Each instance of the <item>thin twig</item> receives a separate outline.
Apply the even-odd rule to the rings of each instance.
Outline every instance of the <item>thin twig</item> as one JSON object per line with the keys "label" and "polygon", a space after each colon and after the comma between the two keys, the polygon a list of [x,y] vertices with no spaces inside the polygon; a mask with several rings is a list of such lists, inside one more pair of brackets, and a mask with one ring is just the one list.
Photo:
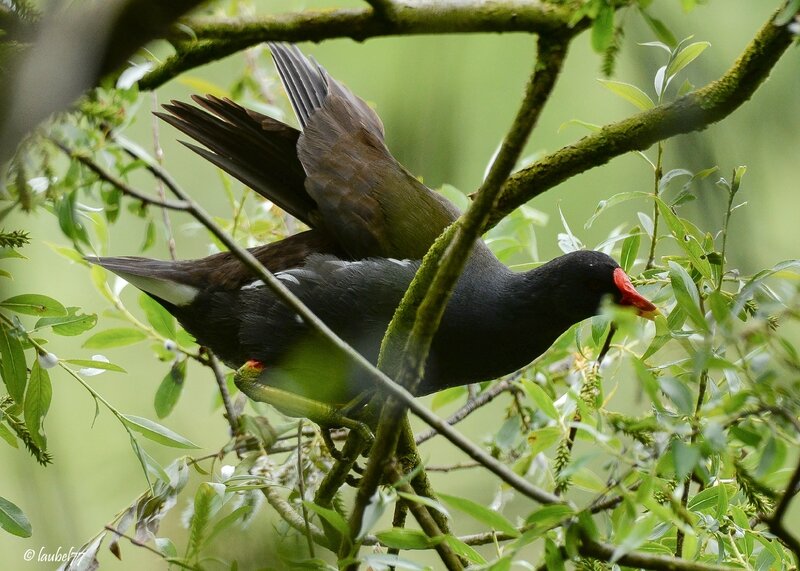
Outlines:
{"label": "thin twig", "polygon": [[[497,396],[510,389],[512,382],[521,375],[517,372],[512,375],[508,378],[502,379],[494,384],[488,389],[471,399],[464,405],[444,421],[449,425],[455,425],[474,412],[483,406],[494,400]],[[419,445],[439,434],[435,429],[430,429],[416,436],[415,441],[417,445]]]}
{"label": "thin twig", "polygon": [[[162,219],[170,258],[174,261],[178,259],[177,257],[176,244],[173,233],[172,226],[167,208],[162,208]],[[159,120],[155,114],[152,114],[152,131],[154,156],[159,165],[163,167],[164,159],[164,154],[163,149],[160,144],[159,131]],[[156,179],[156,188],[159,198],[162,202],[166,202],[166,195],[163,183],[160,179]],[[157,95],[154,91],[151,96],[152,104],[152,112],[158,111],[158,100]]]}
{"label": "thin twig", "polygon": [[126,195],[136,199],[146,204],[158,206],[167,209],[181,211],[189,211],[189,204],[183,201],[177,201],[161,200],[147,195],[135,189],[120,179],[110,174],[88,157],[80,153],[73,151],[58,140],[50,139],[53,144],[70,157],[78,161],[97,175],[100,179],[105,181],[118,189]]}
{"label": "thin twig", "polygon": [[232,435],[238,434],[240,428],[238,416],[233,406],[227,386],[225,376],[216,357],[208,348],[204,348],[204,355],[205,359],[201,361],[211,369],[215,379],[226,413],[226,415]]}
{"label": "thin twig", "polygon": [[274,508],[285,522],[301,533],[309,533],[314,542],[326,548],[331,548],[326,536],[319,528],[301,515],[297,513],[293,506],[280,495],[279,490],[276,486],[266,486],[261,488],[262,492],[270,505]]}
{"label": "thin twig", "polygon": [[103,527],[108,531],[111,532],[119,538],[123,538],[127,540],[132,544],[138,547],[143,548],[160,557],[160,558],[165,559],[166,557],[163,553],[145,543],[138,540],[134,537],[128,535],[119,531],[111,525],[107,524]]}
{"label": "thin twig", "polygon": [[304,474],[302,458],[303,441],[302,437],[303,423],[302,419],[298,422],[297,431],[297,445],[296,450],[297,464],[298,489],[301,505],[302,515],[306,525],[305,530],[305,534],[307,541],[310,558],[315,558],[315,552],[313,540],[310,530],[310,523],[308,511],[306,505]]}

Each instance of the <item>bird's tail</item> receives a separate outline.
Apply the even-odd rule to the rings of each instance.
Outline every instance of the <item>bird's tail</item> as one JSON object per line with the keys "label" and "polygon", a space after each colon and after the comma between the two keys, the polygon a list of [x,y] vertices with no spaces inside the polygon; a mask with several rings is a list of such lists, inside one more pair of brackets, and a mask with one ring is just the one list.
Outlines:
{"label": "bird's tail", "polygon": [[146,293],[175,307],[182,307],[191,304],[201,290],[202,286],[195,272],[187,271],[183,262],[162,261],[139,257],[127,256],[123,257],[86,257],[87,261],[100,266],[112,272]]}
{"label": "bird's tail", "polygon": [[310,225],[309,213],[316,208],[316,204],[306,192],[304,185],[306,174],[297,156],[297,142],[300,132],[293,128],[258,112],[245,108],[229,99],[208,95],[204,97],[195,95],[191,97],[199,107],[176,100],[163,106],[167,113],[155,112],[157,116],[204,146],[183,142],[190,149],[239,180],[295,217]]}

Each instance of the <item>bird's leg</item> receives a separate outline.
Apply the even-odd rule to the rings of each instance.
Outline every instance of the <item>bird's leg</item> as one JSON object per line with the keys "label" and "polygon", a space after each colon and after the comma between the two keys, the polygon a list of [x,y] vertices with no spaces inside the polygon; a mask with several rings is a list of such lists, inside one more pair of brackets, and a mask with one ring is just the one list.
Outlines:
{"label": "bird's leg", "polygon": [[261,383],[257,380],[264,368],[263,364],[254,360],[250,360],[237,370],[234,376],[234,383],[243,393],[253,400],[273,405],[284,414],[294,417],[304,417],[323,427],[344,427],[357,432],[370,446],[374,438],[367,425],[351,418],[342,413],[340,409],[329,404],[304,397],[291,392],[279,389]]}

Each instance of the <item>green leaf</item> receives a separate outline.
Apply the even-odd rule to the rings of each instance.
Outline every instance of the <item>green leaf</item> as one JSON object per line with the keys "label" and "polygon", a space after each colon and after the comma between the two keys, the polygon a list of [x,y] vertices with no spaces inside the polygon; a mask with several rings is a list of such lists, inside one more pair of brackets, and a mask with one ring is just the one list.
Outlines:
{"label": "green leaf", "polygon": [[165,338],[174,340],[176,336],[176,327],[175,318],[164,309],[161,305],[148,295],[142,293],[139,297],[139,304],[145,313],[147,320],[156,331]]}
{"label": "green leaf", "polygon": [[674,377],[668,376],[661,376],[657,381],[661,389],[675,404],[679,412],[686,415],[691,414],[694,409],[693,395],[685,383]]}
{"label": "green leaf", "polygon": [[114,372],[127,373],[125,369],[115,364],[106,361],[82,359],[70,359],[63,362],[84,368],[88,368],[106,370]]}
{"label": "green leaf", "polygon": [[443,505],[436,500],[430,497],[407,493],[401,491],[397,491],[397,495],[409,501],[421,504],[436,510],[443,514],[448,518],[450,518],[450,514]]}
{"label": "green leaf", "polygon": [[633,191],[618,193],[609,198],[599,201],[597,206],[593,214],[584,225],[587,230],[600,215],[608,208],[617,204],[625,202],[633,199],[642,198],[648,198],[653,197],[651,193],[639,191]]}
{"label": "green leaf", "polygon": [[364,509],[361,523],[361,527],[357,536],[357,540],[363,538],[376,524],[389,507],[389,506],[395,502],[397,497],[396,492],[393,488],[388,488],[380,487],[372,496]]}
{"label": "green leaf", "polygon": [[254,506],[245,504],[240,506],[225,516],[215,523],[213,528],[209,534],[207,540],[210,543],[212,539],[231,525],[235,523],[239,520],[244,520],[254,508]]}
{"label": "green leaf", "polygon": [[670,207],[659,198],[656,198],[656,203],[662,216],[670,229],[671,233],[679,245],[690,256],[693,266],[706,278],[711,280],[712,274],[710,264],[706,258],[706,254],[699,242],[696,236],[693,235],[689,227],[673,211]]}
{"label": "green leaf", "polygon": [[342,537],[348,537],[350,533],[348,524],[342,515],[332,509],[326,508],[309,501],[302,501],[306,508],[315,513],[323,519],[341,534]]}
{"label": "green leaf", "polygon": [[674,295],[679,306],[685,310],[690,318],[696,326],[703,330],[708,330],[708,325],[704,315],[700,308],[700,300],[696,285],[684,268],[671,260],[669,264],[670,269],[669,273]]}
{"label": "green leaf", "polygon": [[527,379],[522,379],[522,384],[524,389],[529,397],[544,414],[555,420],[559,420],[560,416],[554,404],[552,399],[544,390],[540,385]]}
{"label": "green leaf", "polygon": [[533,512],[526,520],[526,526],[535,526],[540,535],[554,525],[574,515],[575,513],[574,509],[567,505],[561,505],[555,504],[542,507]]}
{"label": "green leaf", "polygon": [[[0,423],[0,438],[6,441],[11,447],[15,448],[19,447],[16,436],[12,433],[10,429],[4,425],[5,424]],[[0,416],[0,421],[2,418]]]}
{"label": "green leaf", "polygon": [[444,494],[438,494],[439,498],[451,508],[464,512],[480,522],[495,530],[500,531],[513,537],[517,537],[521,534],[512,523],[499,513],[468,499]]}
{"label": "green leaf", "polygon": [[681,481],[693,472],[700,458],[700,450],[695,446],[676,439],[672,441],[671,447],[676,478]]}
{"label": "green leaf", "polygon": [[52,397],[52,387],[48,372],[40,366],[37,359],[32,366],[30,378],[25,394],[24,405],[24,411],[25,423],[35,442],[41,449],[46,449],[46,438],[43,428],[43,421],[49,409]]}
{"label": "green leaf", "polygon": [[710,46],[710,42],[695,42],[684,47],[669,64],[666,71],[666,78],[670,78],[674,76],[700,55],[704,50]]}
{"label": "green leaf", "polygon": [[720,501],[719,497],[722,492],[727,499],[727,490],[722,490],[726,487],[723,485],[717,485],[708,487],[691,497],[687,503],[687,508],[691,511],[700,512],[713,509],[718,506]]}
{"label": "green leaf", "polygon": [[641,235],[639,227],[637,226],[631,230],[631,235],[623,241],[620,257],[620,265],[626,273],[630,273],[639,251],[641,240]]}
{"label": "green leaf", "polygon": [[634,105],[640,110],[645,111],[653,108],[655,104],[651,98],[643,91],[634,85],[622,82],[610,80],[599,80],[601,84],[615,94],[621,97]]}
{"label": "green leaf", "polygon": [[591,34],[591,45],[595,52],[602,53],[606,51],[613,41],[614,37],[614,9],[604,2],[599,5],[599,10],[593,22]]}
{"label": "green leaf", "polygon": [[640,547],[648,538],[659,523],[657,516],[651,514],[642,520],[638,521],[621,540],[615,549],[610,559],[610,563],[615,563],[624,555]]}
{"label": "green leaf", "polygon": [[390,548],[406,550],[417,550],[433,548],[444,540],[444,536],[430,537],[420,531],[411,529],[399,528],[394,528],[391,530],[376,533],[376,536],[381,543]]}
{"label": "green leaf", "polygon": [[800,9],[800,0],[790,0],[776,16],[772,23],[776,26],[783,26],[789,24],[794,19],[795,15]]}
{"label": "green leaf", "polygon": [[81,254],[75,249],[55,244],[48,242],[44,243],[55,252],[68,260],[87,266],[88,264]]}
{"label": "green leaf", "polygon": [[183,388],[186,374],[187,360],[176,361],[162,381],[156,393],[154,403],[155,412],[160,419],[169,415],[174,408],[179,398]]}
{"label": "green leaf", "polygon": [[467,395],[468,392],[466,387],[460,386],[462,387],[452,387],[434,394],[431,404],[431,409],[435,411],[455,400],[457,400]]}
{"label": "green leaf", "polygon": [[145,232],[145,236],[140,250],[142,253],[152,247],[155,242],[156,236],[156,229],[155,224],[152,220],[148,220]]}
{"label": "green leaf", "polygon": [[32,527],[27,517],[17,505],[0,496],[0,526],[7,532],[13,535],[24,538],[30,537],[32,533]]}
{"label": "green leaf", "polygon": [[122,419],[126,426],[132,430],[138,432],[147,438],[151,440],[167,446],[178,448],[199,448],[198,446],[182,436],[155,422],[145,418],[131,415],[122,415]]}
{"label": "green leaf", "polygon": [[38,294],[22,294],[7,299],[0,303],[0,307],[22,314],[39,316],[44,317],[52,317],[67,316],[67,309],[59,302],[47,296]]}
{"label": "green leaf", "polygon": [[545,568],[549,571],[565,571],[564,557],[558,545],[549,537],[545,539]]}
{"label": "green leaf", "polygon": [[0,324],[0,356],[2,360],[0,368],[0,372],[9,394],[17,404],[23,403],[26,384],[28,376],[26,362],[23,347],[15,332],[8,328],[4,324]]}
{"label": "green leaf", "polygon": [[674,46],[678,43],[676,38],[674,35],[661,20],[654,18],[644,11],[640,11],[648,25],[654,33],[662,42],[668,46]]}
{"label": "green leaf", "polygon": [[453,535],[446,535],[444,540],[451,548],[455,554],[466,559],[471,562],[480,565],[486,564],[486,560],[476,550]]}
{"label": "green leaf", "polygon": [[99,349],[124,346],[136,343],[147,339],[147,335],[143,332],[137,329],[129,328],[112,328],[96,333],[84,342],[83,347]]}
{"label": "green leaf", "polygon": [[34,327],[34,331],[50,325],[54,333],[65,336],[73,336],[81,334],[95,326],[97,322],[97,314],[79,314],[80,308],[76,307],[67,307],[67,315],[58,317],[44,317],[38,320]]}
{"label": "green leaf", "polygon": [[560,440],[563,436],[562,429],[554,425],[535,430],[529,433],[527,439],[529,447],[528,454],[535,455],[547,449]]}

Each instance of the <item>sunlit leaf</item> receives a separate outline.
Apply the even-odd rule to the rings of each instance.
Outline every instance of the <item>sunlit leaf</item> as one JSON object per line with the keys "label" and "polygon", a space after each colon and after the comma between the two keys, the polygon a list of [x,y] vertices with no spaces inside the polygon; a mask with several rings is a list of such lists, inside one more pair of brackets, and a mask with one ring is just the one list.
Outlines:
{"label": "sunlit leaf", "polygon": [[670,78],[674,76],[688,65],[701,54],[704,50],[710,46],[710,43],[704,41],[690,44],[681,49],[669,65],[666,72],[667,77]]}
{"label": "sunlit leaf", "polygon": [[43,427],[43,421],[49,409],[52,397],[52,387],[48,372],[40,366],[38,361],[35,361],[32,367],[29,381],[25,392],[24,403],[24,414],[26,426],[34,440],[40,448],[46,449],[46,439]]}
{"label": "sunlit leaf", "polygon": [[349,536],[349,526],[347,522],[341,514],[334,510],[320,506],[312,502],[304,501],[303,503],[306,507],[306,508],[315,513],[323,519],[335,529],[344,537]]}
{"label": "sunlit leaf", "polygon": [[634,85],[622,82],[609,80],[599,80],[606,88],[634,105],[641,110],[645,111],[652,108],[656,105],[649,96],[643,91]]}
{"label": "sunlit leaf", "polygon": [[708,330],[708,325],[704,315],[700,308],[700,300],[696,285],[684,268],[671,260],[669,263],[670,271],[670,279],[675,297],[678,303],[687,313],[696,326],[704,330]]}

